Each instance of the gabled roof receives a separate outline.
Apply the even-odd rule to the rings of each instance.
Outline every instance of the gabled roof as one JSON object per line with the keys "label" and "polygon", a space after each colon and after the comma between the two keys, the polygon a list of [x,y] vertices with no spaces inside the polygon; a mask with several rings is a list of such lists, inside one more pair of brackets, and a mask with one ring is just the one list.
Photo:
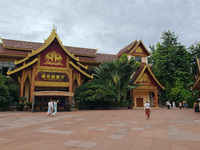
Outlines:
{"label": "gabled roof", "polygon": [[157,84],[159,87],[160,88],[164,90],[165,89],[159,82],[154,75],[149,66],[145,63],[141,63],[140,65],[133,76],[132,79],[136,85],[137,82],[145,71],[145,70],[149,70],[147,71],[149,72],[151,76]]}
{"label": "gabled roof", "polygon": [[116,56],[117,56],[117,58],[124,54],[125,53],[126,53],[131,50],[135,45],[136,47],[137,41],[136,39],[135,41],[131,43],[119,51]]}
{"label": "gabled roof", "polygon": [[121,55],[122,55],[126,53],[126,54],[130,54],[136,50],[138,46],[142,45],[142,46],[147,54],[147,55],[151,55],[151,54],[147,49],[141,40],[139,41],[135,40],[135,41],[131,43],[119,51],[117,55],[116,55],[118,59]]}
{"label": "gabled roof", "polygon": [[38,48],[39,49],[33,50],[32,51],[27,57],[32,57],[40,53],[48,47],[54,40],[55,39],[57,39],[58,42],[64,51],[73,59],[77,61],[78,61],[78,58],[74,57],[74,55],[73,55],[64,47],[57,34],[55,30],[53,29],[50,35],[47,39],[46,41],[45,39],[45,44]]}

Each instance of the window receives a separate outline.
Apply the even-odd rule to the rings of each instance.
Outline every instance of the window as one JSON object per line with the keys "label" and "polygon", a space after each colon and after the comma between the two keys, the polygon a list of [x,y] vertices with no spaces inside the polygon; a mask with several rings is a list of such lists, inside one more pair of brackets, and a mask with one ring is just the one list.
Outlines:
{"label": "window", "polygon": [[139,62],[141,62],[142,59],[140,58],[142,57],[136,56],[135,55],[135,60]]}
{"label": "window", "polygon": [[9,70],[10,71],[15,67],[14,62],[6,62],[0,61],[0,74],[7,75],[7,71]]}

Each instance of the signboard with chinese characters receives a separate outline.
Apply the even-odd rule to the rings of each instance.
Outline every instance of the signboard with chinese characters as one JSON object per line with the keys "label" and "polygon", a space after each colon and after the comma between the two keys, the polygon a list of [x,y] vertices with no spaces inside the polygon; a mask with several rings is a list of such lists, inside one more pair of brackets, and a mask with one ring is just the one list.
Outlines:
{"label": "signboard with chinese characters", "polygon": [[58,67],[64,67],[62,68],[66,67],[66,56],[67,58],[66,54],[62,48],[59,44],[57,40],[56,39],[43,51],[42,52],[40,55],[40,66]]}
{"label": "signboard with chinese characters", "polygon": [[65,73],[48,72],[39,72],[36,77],[36,81],[45,81],[60,82],[69,82],[69,79],[67,74]]}

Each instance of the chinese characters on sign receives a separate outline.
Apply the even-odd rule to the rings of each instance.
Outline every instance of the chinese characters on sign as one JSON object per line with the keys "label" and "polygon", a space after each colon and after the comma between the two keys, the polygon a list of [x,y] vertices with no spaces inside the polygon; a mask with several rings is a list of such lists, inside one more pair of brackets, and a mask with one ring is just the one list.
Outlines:
{"label": "chinese characters on sign", "polygon": [[68,82],[68,75],[64,73],[60,73],[48,72],[39,72],[37,76],[39,82],[40,81],[49,81],[64,82]]}

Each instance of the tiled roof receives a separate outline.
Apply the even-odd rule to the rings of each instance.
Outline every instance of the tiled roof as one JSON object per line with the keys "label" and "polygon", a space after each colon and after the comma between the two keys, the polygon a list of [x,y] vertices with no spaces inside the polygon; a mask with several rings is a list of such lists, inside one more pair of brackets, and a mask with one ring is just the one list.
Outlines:
{"label": "tiled roof", "polygon": [[23,41],[12,40],[6,39],[2,39],[2,41],[4,45],[5,48],[14,49],[22,49],[33,50],[37,49],[43,45],[44,43],[29,42]]}
{"label": "tiled roof", "polygon": [[[2,39],[2,41],[4,45],[5,48],[12,49],[19,49],[24,50],[24,49],[28,50],[32,51],[30,50],[35,50],[42,46],[43,45],[45,44],[43,43],[30,42],[22,41],[12,40],[6,39]],[[66,49],[71,53],[77,55],[81,55],[95,57],[97,49],[83,48],[77,47],[65,46]]]}
{"label": "tiled roof", "polygon": [[[135,46],[137,45],[138,42],[137,41],[135,41],[126,46],[128,45],[119,51],[118,54],[115,56],[120,57],[122,54],[127,53],[128,50],[130,50],[130,48],[132,49],[132,48],[135,48]],[[134,43],[134,46],[133,46]],[[132,46],[133,46],[133,47]],[[131,48],[132,47],[132,48]]]}
{"label": "tiled roof", "polygon": [[140,66],[139,66],[135,72],[135,73],[132,78],[133,81],[135,81],[139,76],[143,70],[146,64],[146,63],[141,62]]}
{"label": "tiled roof", "polygon": [[96,62],[103,63],[101,62],[112,61],[114,59],[116,59],[116,55],[109,54],[105,54],[97,53],[95,58],[83,57],[79,57],[79,60],[82,61]]}
{"label": "tiled roof", "polygon": [[10,50],[3,48],[3,44],[0,43],[0,53],[2,54],[6,54],[19,55],[24,55],[24,56],[28,55],[28,52],[26,51],[20,51]]}
{"label": "tiled roof", "polygon": [[77,55],[81,55],[95,57],[97,50],[97,49],[82,48],[78,47],[65,46],[66,49],[71,53]]}

